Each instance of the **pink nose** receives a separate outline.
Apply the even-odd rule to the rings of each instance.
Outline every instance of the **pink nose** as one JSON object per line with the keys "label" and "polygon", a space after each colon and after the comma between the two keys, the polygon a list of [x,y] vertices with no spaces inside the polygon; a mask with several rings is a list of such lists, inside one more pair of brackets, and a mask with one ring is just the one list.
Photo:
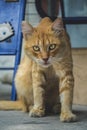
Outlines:
{"label": "pink nose", "polygon": [[43,60],[46,64],[48,60],[48,58],[43,58]]}

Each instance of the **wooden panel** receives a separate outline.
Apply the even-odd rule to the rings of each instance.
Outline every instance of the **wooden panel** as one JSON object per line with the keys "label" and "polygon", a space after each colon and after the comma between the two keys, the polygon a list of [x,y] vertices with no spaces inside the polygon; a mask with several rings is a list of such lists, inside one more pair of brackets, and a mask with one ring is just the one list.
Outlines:
{"label": "wooden panel", "polygon": [[73,59],[74,69],[75,85],[74,90],[74,103],[76,104],[87,105],[87,49],[84,50],[83,48],[83,50],[79,49],[78,50],[74,50],[72,51],[73,55]]}

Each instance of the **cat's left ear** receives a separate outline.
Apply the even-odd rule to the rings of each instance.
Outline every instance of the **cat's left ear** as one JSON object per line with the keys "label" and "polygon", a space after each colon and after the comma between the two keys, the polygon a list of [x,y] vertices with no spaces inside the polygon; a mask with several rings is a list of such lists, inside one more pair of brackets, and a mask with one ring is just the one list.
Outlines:
{"label": "cat's left ear", "polygon": [[64,30],[63,22],[61,18],[57,18],[53,23],[52,25],[52,29],[55,33],[56,35],[60,35]]}
{"label": "cat's left ear", "polygon": [[32,35],[32,34],[34,30],[32,26],[33,25],[31,25],[27,22],[26,21],[22,21],[22,31],[24,39],[27,40],[30,35]]}

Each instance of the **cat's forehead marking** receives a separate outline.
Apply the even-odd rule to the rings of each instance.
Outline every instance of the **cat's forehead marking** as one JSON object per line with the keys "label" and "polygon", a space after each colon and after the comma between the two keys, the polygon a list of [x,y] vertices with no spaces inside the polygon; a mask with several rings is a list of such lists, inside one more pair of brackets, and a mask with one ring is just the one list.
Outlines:
{"label": "cat's forehead marking", "polygon": [[43,32],[42,30],[38,30],[34,32],[33,35],[33,41],[34,39],[33,45],[38,45],[40,48],[40,50],[44,50],[47,51],[50,44],[60,44],[60,40],[56,37],[55,36],[55,35]]}
{"label": "cat's forehead marking", "polygon": [[50,39],[51,41],[49,34],[41,33],[39,33],[37,37],[37,42],[40,42],[38,44],[42,46],[49,44],[50,44]]}

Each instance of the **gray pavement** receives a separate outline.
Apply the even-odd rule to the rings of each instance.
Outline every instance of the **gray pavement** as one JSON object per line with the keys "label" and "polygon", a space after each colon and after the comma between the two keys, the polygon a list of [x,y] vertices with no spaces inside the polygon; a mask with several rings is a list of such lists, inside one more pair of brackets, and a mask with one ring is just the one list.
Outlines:
{"label": "gray pavement", "polygon": [[[59,115],[53,116],[55,115],[47,115],[46,117],[38,118],[34,118],[28,117],[30,116],[26,113],[25,113],[18,111],[0,111],[0,130],[87,130],[87,106],[74,105],[73,107],[73,111],[77,114],[78,118],[78,121],[77,122],[69,123],[64,123],[60,122],[59,117]],[[5,99],[10,99],[11,86],[10,86],[6,84],[4,85],[5,84],[0,84],[0,100]]]}

